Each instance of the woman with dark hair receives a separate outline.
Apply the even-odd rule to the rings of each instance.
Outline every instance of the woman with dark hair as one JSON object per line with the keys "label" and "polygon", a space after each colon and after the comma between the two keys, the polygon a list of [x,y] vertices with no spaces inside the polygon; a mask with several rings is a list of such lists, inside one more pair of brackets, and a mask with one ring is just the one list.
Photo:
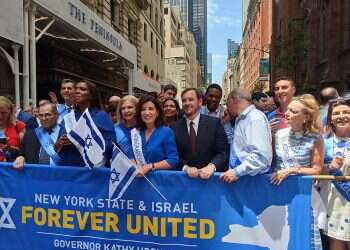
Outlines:
{"label": "woman with dark hair", "polygon": [[163,126],[163,112],[159,101],[153,96],[146,95],[141,98],[138,104],[137,115],[137,130],[136,128],[131,131],[131,136],[133,152],[134,154],[136,163],[140,166],[139,169],[140,175],[144,175],[151,171],[163,169],[176,169],[179,159],[173,131],[170,128]]}
{"label": "woman with dark hair", "polygon": [[[95,84],[87,80],[81,80],[77,82],[75,92],[75,108],[68,114],[64,118],[63,126],[68,134],[71,130],[76,122],[77,122],[84,112],[88,110],[92,119],[105,141],[104,164],[102,165],[109,165],[109,161],[111,157],[113,148],[113,142],[115,142],[115,133],[114,126],[110,118],[106,112],[100,110],[100,105],[97,87]],[[87,164],[77,149],[68,138],[66,134],[63,134],[56,143],[56,149],[59,153],[62,160],[61,165],[76,166],[86,166]]]}
{"label": "woman with dark hair", "polygon": [[[331,102],[329,108],[327,125],[330,129],[330,133],[325,138],[325,157],[324,162],[327,167],[328,174],[339,175],[350,175],[350,126],[350,100],[345,100],[339,97],[335,102]],[[330,250],[343,250],[350,249],[350,203],[343,192],[339,185],[345,185],[349,186],[349,183],[343,182],[321,182],[321,194],[326,202],[327,210],[327,222],[322,232],[328,236]]]}
{"label": "woman with dark hair", "polygon": [[171,98],[166,98],[163,103],[164,119],[164,123],[166,126],[170,126],[176,122],[179,118],[180,108],[178,103],[175,99]]}

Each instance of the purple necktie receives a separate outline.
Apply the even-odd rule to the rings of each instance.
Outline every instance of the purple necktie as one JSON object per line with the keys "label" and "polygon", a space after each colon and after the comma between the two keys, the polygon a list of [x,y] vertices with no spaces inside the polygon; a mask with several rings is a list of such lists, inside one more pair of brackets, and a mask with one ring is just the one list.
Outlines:
{"label": "purple necktie", "polygon": [[194,127],[194,123],[192,120],[190,123],[190,132],[189,137],[190,135],[190,141],[191,153],[194,157],[196,150],[196,133]]}

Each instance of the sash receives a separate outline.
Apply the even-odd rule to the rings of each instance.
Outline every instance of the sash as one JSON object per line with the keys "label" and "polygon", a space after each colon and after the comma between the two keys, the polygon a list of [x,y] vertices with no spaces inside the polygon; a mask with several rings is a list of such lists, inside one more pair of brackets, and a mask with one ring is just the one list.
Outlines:
{"label": "sash", "polygon": [[142,139],[139,131],[135,128],[131,130],[131,135],[132,147],[134,154],[136,162],[141,165],[146,165],[147,163],[144,157],[142,149]]}
{"label": "sash", "polygon": [[129,157],[129,155],[133,150],[128,138],[125,133],[123,129],[119,126],[116,126],[115,129],[117,141],[117,143],[124,153]]}
{"label": "sash", "polygon": [[[349,143],[345,143],[342,148],[338,148],[340,149],[344,149],[345,147],[346,152],[340,153],[342,152],[334,152],[335,150],[334,146],[333,148],[333,152],[332,152],[334,156],[337,155],[341,154],[342,157],[344,157],[344,163],[341,169],[332,169],[328,172],[332,175],[337,176],[342,176],[344,175],[343,170],[349,162],[347,162],[345,158],[350,157],[349,150]],[[332,181],[332,183],[336,189],[343,197],[345,199],[349,202],[350,202],[350,182],[345,181],[341,181],[335,180],[337,181]],[[335,139],[333,137],[333,145]]]}
{"label": "sash", "polygon": [[40,143],[42,147],[45,151],[50,157],[51,160],[53,161],[54,165],[58,165],[61,159],[54,149],[54,143],[52,139],[49,134],[44,132],[43,128],[40,127],[35,129],[35,132]]}
{"label": "sash", "polygon": [[67,135],[73,128],[74,128],[77,122],[75,117],[75,113],[74,110],[71,110],[70,112],[63,117],[64,122]]}
{"label": "sash", "polygon": [[66,112],[66,109],[64,104],[57,104],[57,109],[60,116],[64,116]]}
{"label": "sash", "polygon": [[279,146],[281,151],[281,156],[283,164],[285,168],[296,167],[300,167],[300,166],[288,142],[288,137],[290,130],[289,130],[287,134],[279,136],[278,141]]}

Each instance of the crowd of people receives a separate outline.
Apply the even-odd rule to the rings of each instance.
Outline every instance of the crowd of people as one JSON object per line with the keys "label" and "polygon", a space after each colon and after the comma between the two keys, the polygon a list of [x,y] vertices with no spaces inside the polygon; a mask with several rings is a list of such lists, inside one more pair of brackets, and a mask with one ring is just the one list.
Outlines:
{"label": "crowd of people", "polygon": [[[233,89],[226,100],[222,100],[222,88],[216,84],[210,85],[204,94],[198,89],[192,88],[185,89],[180,96],[181,108],[176,98],[177,90],[173,85],[166,85],[160,94],[150,93],[139,98],[129,95],[123,97],[113,96],[108,100],[108,107],[101,107],[96,85],[86,80],[75,81],[68,79],[62,80],[60,94],[65,102],[59,105],[55,93],[50,93],[50,100],[40,100],[37,110],[27,106],[23,110],[16,108],[8,97],[0,96],[0,161],[14,162],[14,167],[21,170],[26,163],[66,166],[86,166],[80,153],[67,136],[73,123],[88,109],[92,119],[105,141],[105,165],[109,167],[114,143],[118,145],[129,159],[133,161],[138,168],[140,175],[145,175],[149,172],[159,170],[176,170],[183,171],[191,178],[209,179],[216,172],[220,172],[220,179],[225,183],[231,183],[246,175],[254,176],[258,174],[271,173],[271,184],[278,185],[290,175],[350,174],[349,144],[350,140],[350,100],[339,96],[335,88],[325,88],[317,98],[310,94],[295,96],[296,88],[293,79],[286,77],[282,77],[276,81],[273,91],[265,93],[261,92],[252,93],[242,88]],[[313,249],[323,249],[350,250],[350,204],[332,182],[321,182],[318,187],[327,207],[327,221],[321,231],[323,240],[314,236]],[[321,235],[314,215],[314,235]]]}

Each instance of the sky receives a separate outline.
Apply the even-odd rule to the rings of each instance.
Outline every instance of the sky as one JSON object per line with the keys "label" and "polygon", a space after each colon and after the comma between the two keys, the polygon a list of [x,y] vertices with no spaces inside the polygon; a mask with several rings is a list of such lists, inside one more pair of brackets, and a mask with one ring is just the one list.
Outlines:
{"label": "sky", "polygon": [[213,83],[217,83],[221,84],[223,74],[226,68],[227,52],[227,39],[231,38],[232,39],[237,42],[241,42],[242,32],[242,0],[208,0],[207,4],[208,40],[208,53],[212,53],[212,61]]}

